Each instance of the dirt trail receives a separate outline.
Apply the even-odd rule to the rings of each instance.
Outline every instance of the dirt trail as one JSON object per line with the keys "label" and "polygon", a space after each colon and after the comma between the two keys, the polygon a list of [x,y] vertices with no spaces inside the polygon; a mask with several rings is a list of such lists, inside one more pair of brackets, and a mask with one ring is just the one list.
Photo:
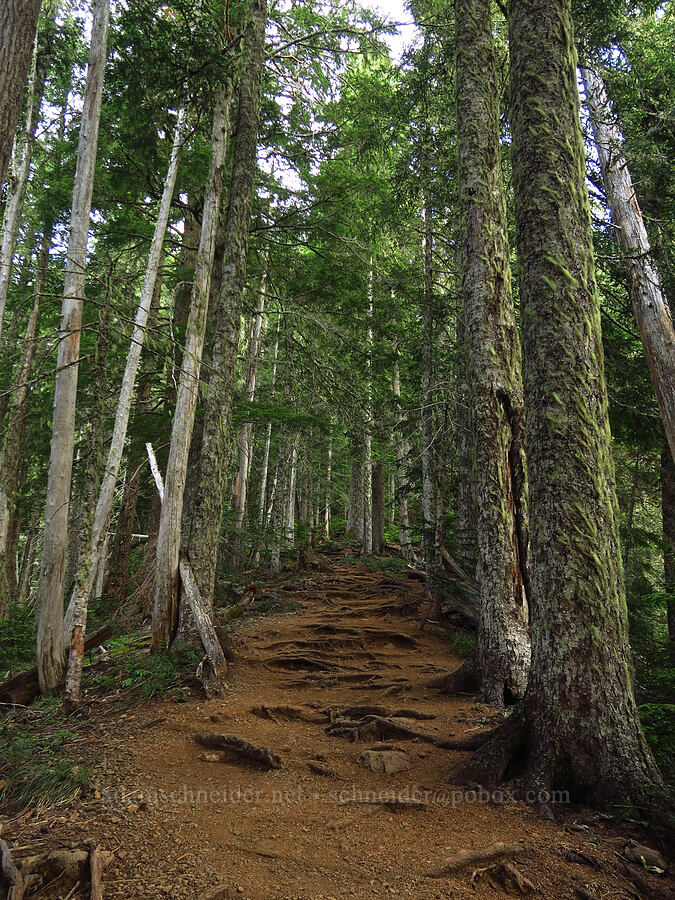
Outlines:
{"label": "dirt trail", "polygon": [[[472,887],[473,866],[438,880],[426,874],[462,851],[486,849],[496,842],[525,845],[529,851],[512,863],[532,884],[535,897],[557,898],[583,896],[632,897],[630,883],[613,870],[628,837],[583,808],[564,808],[557,824],[546,823],[523,804],[478,802],[473,793],[461,801],[445,778],[463,755],[436,747],[432,740],[463,736],[485,726],[486,711],[468,697],[450,700],[425,687],[430,678],[460,663],[449,658],[448,644],[438,635],[422,632],[419,585],[338,562],[328,572],[313,575],[295,595],[300,608],[292,614],[272,615],[244,624],[235,638],[237,658],[229,670],[227,699],[221,702],[154,703],[101,727],[94,745],[98,762],[93,775],[100,795],[49,828],[49,846],[82,846],[90,839],[117,853],[113,869],[106,875],[104,896],[126,898],[358,898],[395,896],[412,898],[497,897],[503,894],[483,874]],[[355,706],[379,707],[369,712],[430,737],[427,741],[396,735],[387,742],[408,754],[410,767],[395,774],[368,771],[356,762],[362,752],[381,743],[374,725],[368,738],[356,741],[326,731],[339,712]],[[279,754],[281,766],[269,770],[245,761],[210,761],[210,752],[195,741],[196,733],[230,733]],[[598,861],[598,868],[565,860],[567,851],[580,851]],[[665,882],[648,875],[658,895]],[[354,720],[365,712],[351,710],[346,719]]]}

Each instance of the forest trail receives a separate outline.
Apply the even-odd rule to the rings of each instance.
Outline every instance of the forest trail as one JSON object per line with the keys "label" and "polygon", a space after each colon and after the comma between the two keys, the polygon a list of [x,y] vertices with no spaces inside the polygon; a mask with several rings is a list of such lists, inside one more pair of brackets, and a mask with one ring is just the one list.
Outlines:
{"label": "forest trail", "polygon": [[[431,678],[460,663],[450,658],[448,640],[421,628],[425,608],[419,583],[319,556],[327,569],[295,584],[296,612],[270,615],[241,624],[235,638],[236,661],[229,667],[227,695],[224,701],[153,702],[100,725],[90,739],[95,755],[95,797],[73,805],[41,832],[25,822],[21,841],[27,848],[80,847],[93,840],[115,853],[114,865],[105,875],[105,898],[296,898],[391,897],[427,898],[507,896],[490,878],[509,877],[509,869],[480,870],[491,863],[476,863],[439,879],[427,874],[464,851],[482,851],[500,842],[525,848],[511,863],[532,897],[633,897],[630,883],[616,872],[617,857],[631,835],[581,807],[563,809],[556,825],[543,820],[524,804],[479,802],[470,792],[463,801],[445,779],[463,755],[437,747],[432,741],[464,736],[486,726],[488,711],[469,697],[448,700],[426,686]],[[280,767],[269,769],[244,760],[218,760],[194,738],[204,732],[233,734],[280,756]],[[356,761],[363,751],[382,745],[375,724],[383,720],[429,736],[428,741],[403,734],[388,736],[389,760],[406,761],[410,768],[392,775],[365,769]],[[339,715],[351,721],[374,715],[361,740],[352,741]],[[665,881],[648,875],[652,896],[668,896]],[[41,897],[81,896],[65,890],[39,893]],[[586,864],[565,859],[567,853],[586,854]],[[513,882],[509,894],[521,894]]]}

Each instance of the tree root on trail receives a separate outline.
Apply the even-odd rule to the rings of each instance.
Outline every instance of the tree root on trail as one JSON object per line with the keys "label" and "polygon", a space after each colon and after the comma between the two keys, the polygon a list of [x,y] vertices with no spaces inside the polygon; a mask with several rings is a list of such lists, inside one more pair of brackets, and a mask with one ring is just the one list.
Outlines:
{"label": "tree root on trail", "polygon": [[8,900],[22,900],[25,890],[25,886],[23,877],[21,873],[14,864],[9,848],[5,841],[0,840],[0,888],[2,888]]}
{"label": "tree root on trail", "polygon": [[485,877],[489,885],[495,888],[500,887],[509,895],[515,891],[525,896],[536,891],[534,884],[509,863],[501,863],[490,867],[476,869],[472,875],[471,884],[474,889],[481,878]]}
{"label": "tree root on trail", "polygon": [[327,717],[330,722],[334,722],[337,718],[350,719],[362,718],[365,716],[376,716],[388,718],[406,718],[420,720],[432,720],[438,717],[436,715],[422,712],[414,709],[400,709],[393,712],[389,711],[386,707],[374,705],[355,705],[347,708],[331,707],[323,710],[323,715]]}
{"label": "tree root on trail", "polygon": [[475,655],[472,655],[456,670],[450,674],[433,679],[428,683],[428,687],[438,690],[442,693],[447,695],[463,693],[467,693],[472,694],[477,692],[479,688],[479,672]]}
{"label": "tree root on trail", "polygon": [[276,769],[281,767],[281,759],[279,755],[264,747],[257,747],[234,735],[206,733],[194,735],[195,741],[203,746],[217,749],[241,758],[251,761],[268,769]]}
{"label": "tree root on trail", "polygon": [[343,737],[352,741],[379,740],[388,737],[395,737],[420,740],[427,743],[435,744],[438,739],[434,736],[416,731],[384,717],[376,715],[366,715],[358,720],[353,720],[337,716],[325,732],[332,736]]}
{"label": "tree root on trail", "polygon": [[278,724],[278,719],[283,719],[292,721],[319,722],[324,720],[316,714],[302,708],[286,705],[271,706],[263,705],[251,707],[251,712],[255,715],[261,718],[270,720]]}
{"label": "tree root on trail", "polygon": [[439,867],[426,873],[426,877],[440,878],[468,868],[477,867],[481,864],[503,859],[521,856],[529,852],[529,848],[521,844],[496,843],[482,850],[461,851],[456,857],[447,860]]}

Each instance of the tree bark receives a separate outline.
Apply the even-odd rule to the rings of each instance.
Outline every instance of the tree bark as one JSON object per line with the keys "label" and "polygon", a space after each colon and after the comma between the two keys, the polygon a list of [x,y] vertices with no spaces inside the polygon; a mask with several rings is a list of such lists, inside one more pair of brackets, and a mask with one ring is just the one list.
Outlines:
{"label": "tree bark", "polygon": [[[235,521],[235,529],[242,530],[246,508],[248,484],[253,447],[253,426],[252,422],[247,422],[241,427],[238,438],[238,465],[237,486],[233,506],[236,512]],[[248,361],[248,368],[245,391],[245,399],[247,403],[253,403],[255,396],[258,362],[260,353],[265,297],[266,269],[267,263],[265,259],[261,277],[261,281],[256,310],[253,319],[253,326],[249,348]]]}
{"label": "tree bark", "polygon": [[434,309],[433,304],[433,244],[431,203],[424,192],[422,214],[423,317],[422,419],[422,527],[426,577],[425,592],[435,606],[434,617],[440,619],[440,597],[436,583],[436,548],[435,544],[436,526],[436,495],[434,479],[433,374]]}
{"label": "tree bark", "polygon": [[479,606],[477,646],[481,700],[498,707],[523,696],[527,683],[530,658],[526,588],[528,581],[523,429],[524,425],[520,345],[512,298],[505,201],[500,160],[499,121],[491,0],[456,0],[456,76],[459,158],[459,182],[462,235],[461,287],[463,299],[468,380],[470,387],[470,425],[477,514]]}
{"label": "tree bark", "polygon": [[582,69],[590,118],[601,164],[607,199],[610,208],[616,237],[622,251],[632,305],[670,448],[675,460],[675,334],[669,305],[664,293],[659,273],[652,257],[648,235],[626,159],[622,152],[622,139],[612,110],[609,103],[601,74],[596,68],[586,65]]}
{"label": "tree bark", "polygon": [[675,465],[666,440],[662,449],[660,474],[662,503],[662,520],[664,544],[664,574],[665,590],[668,596],[667,601],[667,617],[668,635],[671,646],[675,646]]}
{"label": "tree bark", "polygon": [[11,157],[14,138],[18,121],[36,33],[41,0],[4,0],[0,12],[0,190],[4,184],[7,168]]}
{"label": "tree bark", "polygon": [[456,779],[476,781],[486,786],[502,779],[511,763],[520,757],[524,772],[520,790],[524,799],[545,804],[553,789],[568,789],[571,798],[602,805],[650,801],[652,791],[662,798],[662,780],[642,732],[634,699],[608,413],[608,407],[585,170],[585,156],[580,128],[575,49],[570,0],[512,0],[509,11],[514,181],[517,243],[520,265],[527,442],[530,486],[531,610],[532,662],[525,701],[455,775]]}
{"label": "tree bark", "polygon": [[365,483],[364,474],[364,443],[363,432],[353,434],[351,441],[352,450],[349,501],[349,507],[347,519],[347,538],[355,540],[361,545],[364,537],[364,487]]}
{"label": "tree bark", "polygon": [[323,528],[323,533],[325,540],[330,540],[331,495],[332,464],[333,446],[333,438],[331,432],[329,439],[327,458],[326,483],[324,505]]}
{"label": "tree bark", "polygon": [[201,455],[191,523],[190,552],[195,577],[203,602],[209,610],[212,606],[222,516],[230,420],[239,335],[242,298],[245,281],[251,209],[255,178],[261,84],[264,61],[264,41],[267,16],[267,0],[252,0],[243,40],[244,69],[241,76],[230,190],[225,228],[225,253],[223,271],[223,289],[216,315],[211,371],[206,393]]}
{"label": "tree bark", "polygon": [[411,562],[414,561],[410,532],[408,505],[408,459],[410,452],[410,444],[401,432],[401,394],[399,365],[397,361],[395,366],[392,384],[397,418],[394,428],[394,436],[397,464],[396,472],[397,486],[396,496],[397,500],[398,512],[399,541],[403,558]]}
{"label": "tree bark", "polygon": [[37,54],[38,42],[36,38],[29,88],[26,116],[21,141],[17,148],[17,165],[12,182],[10,195],[7,204],[3,223],[2,242],[0,249],[0,335],[1,337],[8,290],[11,281],[12,263],[16,246],[20,220],[26,193],[30,170],[35,134],[47,71],[47,55],[45,54],[38,65]]}
{"label": "tree bark", "polygon": [[155,653],[168,646],[173,638],[178,618],[178,588],[183,498],[198,395],[199,381],[205,334],[210,281],[223,180],[231,98],[231,91],[222,83],[216,91],[212,130],[210,168],[192,291],[185,349],[180,373],[166,476],[166,491],[160,514],[155,563],[155,577],[151,649]]}
{"label": "tree bark", "polygon": [[368,286],[366,316],[367,321],[366,340],[367,353],[365,426],[364,430],[363,487],[363,517],[362,554],[369,554],[373,552],[372,489],[372,439],[373,417],[373,379],[372,370],[374,295],[373,286],[373,259],[371,254],[368,276]]}
{"label": "tree bark", "polygon": [[7,619],[11,600],[16,599],[17,591],[13,589],[10,573],[12,563],[10,557],[13,550],[10,539],[10,524],[15,516],[15,510],[19,485],[20,462],[27,415],[27,389],[36,349],[36,338],[40,304],[49,256],[50,236],[45,235],[39,257],[36,277],[33,306],[26,329],[22,359],[16,377],[16,384],[9,421],[0,457],[0,621]]}
{"label": "tree bark", "polygon": [[64,697],[71,703],[79,699],[82,659],[88,604],[107,538],[116,485],[123,454],[138,369],[146,333],[148,318],[151,310],[174,189],[184,128],[184,111],[179,110],[170,160],[150,250],[147,268],[122,382],[105,471],[96,505],[93,524],[88,535],[88,544],[80,562],[76,584],[66,615],[64,626],[65,639],[71,641]]}
{"label": "tree bark", "polygon": [[379,460],[372,469],[372,551],[374,555],[380,555],[384,552],[385,542],[385,476],[384,463]]}
{"label": "tree bark", "polygon": [[84,294],[89,218],[93,186],[106,54],[109,11],[108,0],[96,0],[93,12],[92,34],[79,140],[67,254],[54,401],[53,426],[47,490],[44,543],[38,592],[37,629],[37,648],[40,690],[49,693],[60,684],[65,664],[63,633],[63,599],[70,488],[72,473],[80,335]]}

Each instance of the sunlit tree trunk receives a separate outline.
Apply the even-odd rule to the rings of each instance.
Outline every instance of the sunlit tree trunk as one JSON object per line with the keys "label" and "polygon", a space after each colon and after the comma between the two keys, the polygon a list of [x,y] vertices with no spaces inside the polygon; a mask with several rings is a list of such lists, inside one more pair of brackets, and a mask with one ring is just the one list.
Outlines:
{"label": "sunlit tree trunk", "polygon": [[109,11],[108,0],[96,0],[93,10],[92,34],[79,139],[66,262],[54,402],[52,437],[47,489],[44,542],[38,591],[37,628],[37,656],[40,688],[44,693],[54,690],[61,681],[65,663],[63,635],[63,599],[66,551],[68,538],[68,516],[73,457],[79,352],[91,201],[93,186],[106,54]]}
{"label": "sunlit tree trunk", "polygon": [[607,199],[611,212],[615,235],[622,251],[631,301],[669,444],[675,459],[675,333],[670,310],[656,265],[652,257],[648,235],[626,159],[623,154],[621,136],[607,96],[603,79],[599,71],[591,66],[584,66],[582,70],[591,122],[601,164]]}
{"label": "sunlit tree trunk", "polygon": [[473,441],[478,544],[479,621],[477,647],[481,697],[484,702],[503,707],[506,700],[522,698],[526,687],[530,660],[527,599],[527,542],[524,493],[523,398],[520,349],[512,298],[505,201],[500,160],[499,127],[496,73],[490,0],[456,0],[456,80],[458,125],[460,205],[462,221],[462,289],[470,405],[470,431]]}
{"label": "sunlit tree trunk", "polygon": [[41,6],[41,0],[4,0],[0,6],[0,190],[4,184],[7,167],[11,156],[16,127],[19,117],[36,34],[38,18]]}
{"label": "sunlit tree trunk", "polygon": [[82,557],[79,563],[76,584],[66,615],[64,629],[66,640],[71,640],[65,691],[66,699],[74,703],[79,697],[80,683],[88,604],[97,572],[104,567],[101,558],[106,544],[116,485],[123,454],[138,370],[155,289],[177,173],[178,159],[184,131],[184,112],[180,110],[178,116],[169,165],[165,181],[143,285],[121,387],[111,441],[104,473],[94,512],[94,519]]}
{"label": "sunlit tree trunk", "polygon": [[203,433],[198,477],[190,526],[189,550],[195,579],[205,606],[210,610],[213,596],[223,509],[230,421],[238,347],[252,201],[254,189],[262,73],[264,65],[264,40],[267,15],[267,0],[251,0],[243,42],[244,68],[241,75],[231,179],[225,230],[225,252],[223,268],[223,288],[216,316],[210,375],[206,392]]}
{"label": "sunlit tree trunk", "polygon": [[160,514],[155,560],[155,576],[151,647],[154,653],[169,645],[173,637],[178,617],[178,577],[184,488],[198,396],[199,380],[205,334],[210,281],[223,181],[231,99],[230,87],[221,83],[216,91],[212,128],[210,164],[187,328],[185,349],[179,379],[169,455],[165,478],[165,492]]}

